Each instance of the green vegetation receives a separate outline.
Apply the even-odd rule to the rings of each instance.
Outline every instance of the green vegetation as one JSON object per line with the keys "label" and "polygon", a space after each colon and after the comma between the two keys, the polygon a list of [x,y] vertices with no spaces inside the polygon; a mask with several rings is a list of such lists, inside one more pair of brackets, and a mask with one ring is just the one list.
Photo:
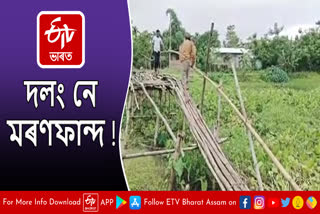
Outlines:
{"label": "green vegetation", "polygon": [[[261,80],[259,73],[255,73],[245,74],[245,78],[242,78],[244,74],[240,72],[239,77],[249,117],[260,135],[267,141],[268,145],[276,156],[303,189],[314,190],[319,190],[320,186],[319,182],[320,176],[320,162],[319,147],[320,127],[316,124],[320,124],[320,114],[319,110],[320,98],[320,75],[316,73],[305,73],[304,77],[296,77],[291,82],[281,85],[276,85],[272,83],[267,83]],[[232,111],[228,104],[224,103],[224,107],[222,117],[223,122],[221,135],[229,137],[229,141],[223,145],[224,150],[237,169],[245,175],[249,180],[249,186],[253,189],[257,189],[257,184],[254,175],[248,141],[244,128],[237,117]],[[289,184],[284,179],[260,147],[256,144],[257,155],[264,184],[266,189],[271,190],[290,190]],[[216,95],[212,93],[212,88],[207,90],[205,105],[206,110],[204,114],[208,124],[214,124],[216,116],[217,104],[217,99]],[[216,73],[224,79],[224,89],[236,100],[232,76],[228,74],[222,74]],[[192,95],[199,104],[200,100],[202,79],[197,74],[192,85]]]}
{"label": "green vegetation", "polygon": [[270,66],[262,77],[262,79],[268,82],[279,83],[285,83],[289,81],[289,79],[288,75],[285,71],[280,68],[275,66]]}
{"label": "green vegetation", "polygon": [[246,46],[251,50],[254,57],[254,61],[260,61],[262,64],[262,68],[267,68],[271,66],[278,66],[288,72],[305,71],[312,71],[320,69],[320,31],[319,27],[309,29],[309,30],[304,32],[300,31],[300,35],[294,39],[290,39],[286,36],[281,36],[279,35],[283,28],[284,27],[280,28],[275,25],[274,30],[270,30],[270,32],[262,38],[257,38],[256,34],[249,38]]}

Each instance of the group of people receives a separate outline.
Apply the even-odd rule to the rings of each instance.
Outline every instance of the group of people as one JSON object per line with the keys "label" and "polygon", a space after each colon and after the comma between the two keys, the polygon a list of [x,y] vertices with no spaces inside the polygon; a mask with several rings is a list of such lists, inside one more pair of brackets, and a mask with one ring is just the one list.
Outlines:
{"label": "group of people", "polygon": [[[189,33],[185,33],[185,38],[183,42],[180,46],[179,49],[179,59],[182,65],[183,70],[182,75],[182,81],[184,86],[187,87],[189,79],[190,69],[195,65],[196,59],[196,47]],[[162,40],[161,35],[159,30],[157,30],[155,35],[152,40],[153,53],[154,61],[154,69],[156,73],[157,74],[158,74],[158,70],[160,66],[160,54],[162,49],[164,49],[164,45]]]}

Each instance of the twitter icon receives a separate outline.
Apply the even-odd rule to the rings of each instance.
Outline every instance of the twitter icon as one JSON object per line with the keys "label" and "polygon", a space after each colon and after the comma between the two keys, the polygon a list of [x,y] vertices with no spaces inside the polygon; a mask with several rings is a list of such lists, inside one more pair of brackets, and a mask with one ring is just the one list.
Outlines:
{"label": "twitter icon", "polygon": [[282,207],[287,207],[288,206],[290,202],[290,198],[286,198],[285,200],[283,199],[281,199]]}

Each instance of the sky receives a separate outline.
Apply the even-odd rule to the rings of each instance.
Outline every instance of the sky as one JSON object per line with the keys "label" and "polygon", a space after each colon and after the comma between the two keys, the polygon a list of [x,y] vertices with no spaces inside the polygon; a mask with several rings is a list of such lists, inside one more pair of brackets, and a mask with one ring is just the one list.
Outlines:
{"label": "sky", "polygon": [[169,23],[169,19],[166,15],[167,8],[173,8],[176,12],[185,29],[192,34],[196,32],[202,33],[210,29],[211,22],[215,22],[215,29],[220,33],[220,39],[224,39],[227,26],[233,24],[236,26],[236,30],[240,38],[244,40],[256,32],[259,36],[263,36],[276,22],[281,26],[285,26],[284,30],[282,34],[292,37],[298,34],[299,27],[304,30],[314,26],[316,21],[320,20],[320,0],[218,0],[129,0],[129,5],[132,24],[138,27],[139,31],[147,30],[152,31],[159,29],[162,31],[168,28]]}

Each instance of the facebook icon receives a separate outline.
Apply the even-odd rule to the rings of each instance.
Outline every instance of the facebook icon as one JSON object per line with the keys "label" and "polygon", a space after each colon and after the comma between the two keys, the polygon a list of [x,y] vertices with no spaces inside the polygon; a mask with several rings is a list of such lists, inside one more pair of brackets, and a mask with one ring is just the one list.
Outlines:
{"label": "facebook icon", "polygon": [[239,203],[240,209],[251,209],[251,197],[249,196],[240,196],[240,201]]}

